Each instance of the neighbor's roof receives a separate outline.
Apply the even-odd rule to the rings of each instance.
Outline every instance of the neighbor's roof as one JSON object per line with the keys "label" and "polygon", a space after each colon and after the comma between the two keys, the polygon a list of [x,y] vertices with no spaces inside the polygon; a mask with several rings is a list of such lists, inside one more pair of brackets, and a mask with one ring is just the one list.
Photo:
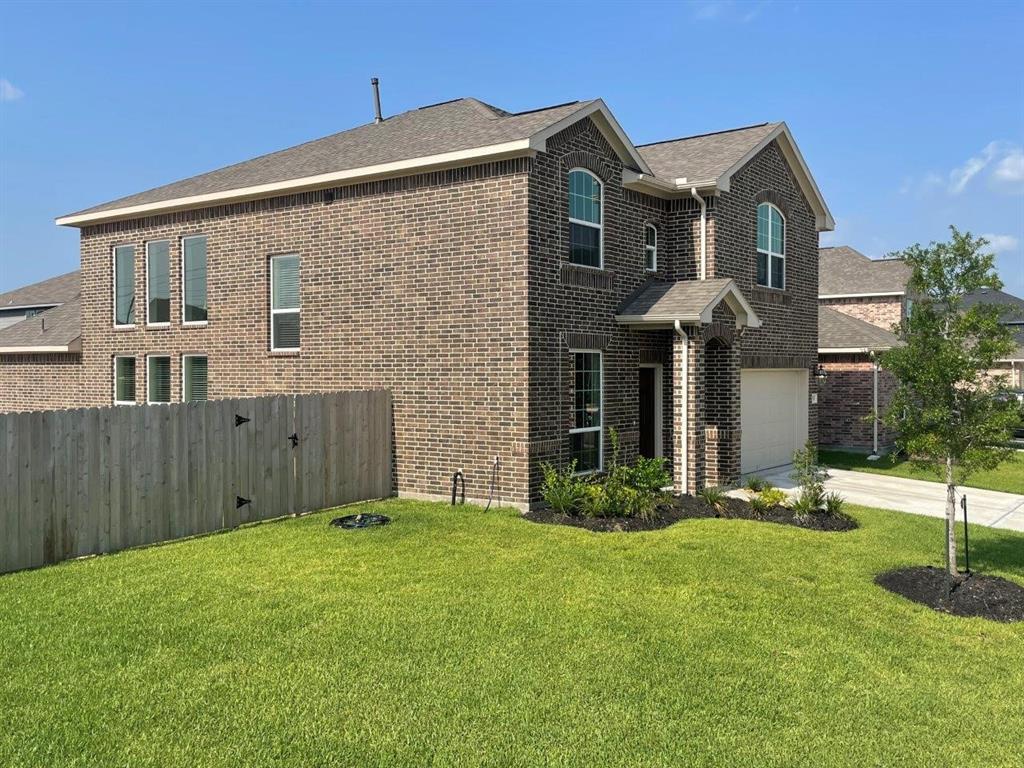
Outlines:
{"label": "neighbor's roof", "polygon": [[894,333],[826,306],[819,306],[818,344],[819,352],[842,352],[879,351],[891,348],[899,342]]}
{"label": "neighbor's roof", "polygon": [[80,340],[81,334],[80,303],[77,295],[59,306],[53,308],[0,330],[0,353],[48,353],[77,352],[81,350]]}
{"label": "neighbor's roof", "polygon": [[903,295],[911,274],[910,267],[900,259],[873,260],[849,246],[825,247],[819,250],[819,297],[849,296]]}
{"label": "neighbor's roof", "polygon": [[670,326],[677,320],[686,324],[711,323],[713,310],[724,300],[736,316],[738,326],[760,327],[761,322],[732,279],[718,278],[705,280],[686,280],[674,282],[650,281],[642,286],[624,301],[617,311],[616,321],[629,325],[650,325]]}
{"label": "neighbor's roof", "polygon": [[778,123],[763,123],[758,125],[642,145],[636,147],[657,177],[668,180],[685,179],[690,183],[712,181],[723,175],[782,124]]}
{"label": "neighbor's roof", "polygon": [[1024,328],[1014,331],[1014,339],[1016,347],[1005,360],[1024,362]]}
{"label": "neighbor's roof", "polygon": [[74,298],[79,294],[80,286],[80,269],[66,274],[54,277],[0,294],[0,309],[29,308],[62,304]]}
{"label": "neighbor's roof", "polygon": [[1024,323],[1024,300],[1018,297],[998,289],[982,288],[963,297],[963,306],[967,308],[981,303],[997,305],[1000,309],[1001,318],[1004,323]]}
{"label": "neighbor's roof", "polygon": [[731,177],[768,144],[777,140],[813,210],[818,230],[834,228],[833,219],[785,123],[767,123],[738,130],[695,136],[636,148],[601,99],[552,106],[514,114],[470,98],[463,98],[414,110],[280,151],[60,217],[57,224],[76,226],[298,192],[545,152],[548,138],[583,118],[591,119],[623,161],[623,186],[663,197],[689,196],[694,185],[706,193],[728,192]]}

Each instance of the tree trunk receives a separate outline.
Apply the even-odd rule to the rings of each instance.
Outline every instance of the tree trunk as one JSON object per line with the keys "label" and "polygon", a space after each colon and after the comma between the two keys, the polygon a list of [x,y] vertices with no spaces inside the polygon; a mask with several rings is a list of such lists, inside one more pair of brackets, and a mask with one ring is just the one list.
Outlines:
{"label": "tree trunk", "polygon": [[947,488],[946,511],[946,550],[947,594],[951,593],[952,580],[958,576],[956,554],[955,521],[956,500],[955,493],[955,485],[952,456],[946,458],[946,482]]}

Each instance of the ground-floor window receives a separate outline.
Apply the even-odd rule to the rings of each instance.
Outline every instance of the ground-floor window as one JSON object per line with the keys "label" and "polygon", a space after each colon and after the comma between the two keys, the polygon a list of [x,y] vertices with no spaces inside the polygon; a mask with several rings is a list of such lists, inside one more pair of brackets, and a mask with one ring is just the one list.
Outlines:
{"label": "ground-floor window", "polygon": [[151,404],[158,403],[171,403],[171,357],[152,355],[147,358],[147,402]]}
{"label": "ground-floor window", "polygon": [[134,357],[116,356],[114,360],[114,405],[130,404],[134,405],[136,401],[136,361]]}
{"label": "ground-floor window", "polygon": [[602,391],[602,352],[591,350],[575,350],[572,352],[574,361],[574,422],[569,434],[570,442],[570,458],[576,461],[576,471],[581,472],[600,471],[602,467],[602,440],[603,414]]}
{"label": "ground-floor window", "polygon": [[198,355],[183,355],[182,360],[182,402],[204,401],[208,399],[208,362],[206,356]]}

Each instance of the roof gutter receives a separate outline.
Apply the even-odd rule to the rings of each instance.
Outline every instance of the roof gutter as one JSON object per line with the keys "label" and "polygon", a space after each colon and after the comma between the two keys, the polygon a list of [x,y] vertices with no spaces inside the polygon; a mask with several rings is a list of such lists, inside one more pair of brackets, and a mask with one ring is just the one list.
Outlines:
{"label": "roof gutter", "polygon": [[905,291],[896,291],[892,292],[880,292],[858,293],[832,294],[821,294],[817,297],[821,299],[864,298],[879,297],[896,297],[905,295]]}

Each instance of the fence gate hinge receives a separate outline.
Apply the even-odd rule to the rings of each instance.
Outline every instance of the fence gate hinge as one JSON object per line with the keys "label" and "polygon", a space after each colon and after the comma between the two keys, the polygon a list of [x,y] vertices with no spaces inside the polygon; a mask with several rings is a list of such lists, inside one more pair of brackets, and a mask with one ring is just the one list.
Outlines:
{"label": "fence gate hinge", "polygon": [[251,503],[251,499],[244,498],[240,496],[236,496],[236,509],[240,508]]}
{"label": "fence gate hinge", "polygon": [[235,425],[236,427],[240,426],[245,423],[246,423],[252,420],[248,418],[237,414],[235,416]]}
{"label": "fence gate hinge", "polygon": [[297,446],[299,442],[299,438],[297,433],[292,433],[288,438],[291,442],[293,448]]}

